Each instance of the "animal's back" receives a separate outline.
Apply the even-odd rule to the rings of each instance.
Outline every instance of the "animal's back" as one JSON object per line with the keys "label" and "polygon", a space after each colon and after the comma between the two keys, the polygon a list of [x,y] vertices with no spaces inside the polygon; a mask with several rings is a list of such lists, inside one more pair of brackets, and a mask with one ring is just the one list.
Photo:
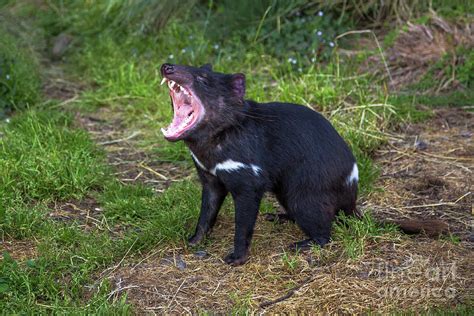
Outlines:
{"label": "animal's back", "polygon": [[350,174],[355,162],[355,159],[346,143],[329,122],[319,113],[301,105],[282,103],[266,103],[264,104],[251,104],[254,109],[253,113],[257,125],[263,129],[267,154],[272,163],[272,168],[286,176],[290,173],[301,172],[311,176],[315,182],[325,183],[329,180],[336,182]]}

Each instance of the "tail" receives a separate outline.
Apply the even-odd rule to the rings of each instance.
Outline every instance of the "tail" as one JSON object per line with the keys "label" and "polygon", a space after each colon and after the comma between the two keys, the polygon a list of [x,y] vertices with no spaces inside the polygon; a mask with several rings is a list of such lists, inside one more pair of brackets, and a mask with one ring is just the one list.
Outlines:
{"label": "tail", "polygon": [[449,226],[447,223],[440,220],[432,219],[423,220],[417,219],[404,219],[406,220],[382,221],[381,224],[391,224],[396,226],[403,232],[410,235],[417,234],[423,234],[429,237],[438,237],[449,233]]}
{"label": "tail", "polygon": [[[406,234],[412,235],[417,234],[423,234],[429,237],[435,238],[440,236],[449,234],[450,231],[449,226],[446,222],[440,220],[432,219],[406,219],[402,220],[376,220],[381,225],[394,225],[401,231]],[[363,217],[363,213],[355,207],[345,209],[344,212],[346,215],[353,216],[360,219]]]}

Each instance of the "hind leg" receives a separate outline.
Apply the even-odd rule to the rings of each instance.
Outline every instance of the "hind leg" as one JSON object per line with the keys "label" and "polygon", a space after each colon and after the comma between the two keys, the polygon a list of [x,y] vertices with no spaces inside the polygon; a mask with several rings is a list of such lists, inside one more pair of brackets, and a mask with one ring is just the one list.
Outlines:
{"label": "hind leg", "polygon": [[357,195],[357,181],[348,187],[344,187],[341,191],[340,198],[337,204],[339,206],[335,209],[342,211],[346,216],[354,216],[361,219],[363,215],[361,211],[357,209],[356,205]]}
{"label": "hind leg", "polygon": [[319,201],[315,201],[315,197],[308,197],[304,199],[302,198],[298,199],[298,203],[294,204],[294,209],[293,213],[297,224],[309,238],[292,244],[290,247],[294,249],[306,249],[314,245],[318,245],[322,247],[330,241],[331,228],[334,217],[334,208],[332,204]]}

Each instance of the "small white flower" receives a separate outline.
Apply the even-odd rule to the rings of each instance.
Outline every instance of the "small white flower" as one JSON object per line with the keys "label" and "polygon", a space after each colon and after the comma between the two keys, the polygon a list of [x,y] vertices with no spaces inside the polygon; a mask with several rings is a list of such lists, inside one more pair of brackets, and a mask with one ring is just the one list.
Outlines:
{"label": "small white flower", "polygon": [[317,35],[320,36],[322,36],[322,32],[321,31],[317,31]]}
{"label": "small white flower", "polygon": [[11,80],[9,79],[11,78],[9,74],[7,74],[6,77],[7,80]]}
{"label": "small white flower", "polygon": [[321,18],[324,14],[323,11],[319,11],[318,14]]}
{"label": "small white flower", "polygon": [[173,53],[172,55],[171,53],[168,57],[170,58],[168,59],[173,59],[174,57]]}
{"label": "small white flower", "polygon": [[314,63],[316,60],[315,56],[314,58],[313,56],[311,59],[311,63],[312,61]]}
{"label": "small white flower", "polygon": [[217,44],[216,44],[212,47],[216,50],[219,49],[219,45]]}
{"label": "small white flower", "polygon": [[329,46],[332,47],[336,46],[335,45],[334,42],[329,42]]}
{"label": "small white flower", "polygon": [[290,56],[288,59],[289,64],[290,63],[292,63],[292,58]]}
{"label": "small white flower", "polygon": [[183,53],[186,53],[186,48],[184,48],[180,51]]}
{"label": "small white flower", "polygon": [[6,123],[10,123],[10,118],[6,118],[5,121]]}
{"label": "small white flower", "polygon": [[300,68],[302,67],[298,68],[298,72],[302,72],[302,68]]}

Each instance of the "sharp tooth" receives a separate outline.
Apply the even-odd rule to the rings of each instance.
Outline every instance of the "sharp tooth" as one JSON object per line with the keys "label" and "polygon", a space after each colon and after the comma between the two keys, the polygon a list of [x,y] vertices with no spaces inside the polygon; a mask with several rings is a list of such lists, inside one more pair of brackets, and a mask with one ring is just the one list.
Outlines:
{"label": "sharp tooth", "polygon": [[171,86],[173,89],[176,84],[174,81],[171,81]]}
{"label": "sharp tooth", "polygon": [[161,85],[162,85],[168,80],[165,78],[163,78],[160,84]]}

